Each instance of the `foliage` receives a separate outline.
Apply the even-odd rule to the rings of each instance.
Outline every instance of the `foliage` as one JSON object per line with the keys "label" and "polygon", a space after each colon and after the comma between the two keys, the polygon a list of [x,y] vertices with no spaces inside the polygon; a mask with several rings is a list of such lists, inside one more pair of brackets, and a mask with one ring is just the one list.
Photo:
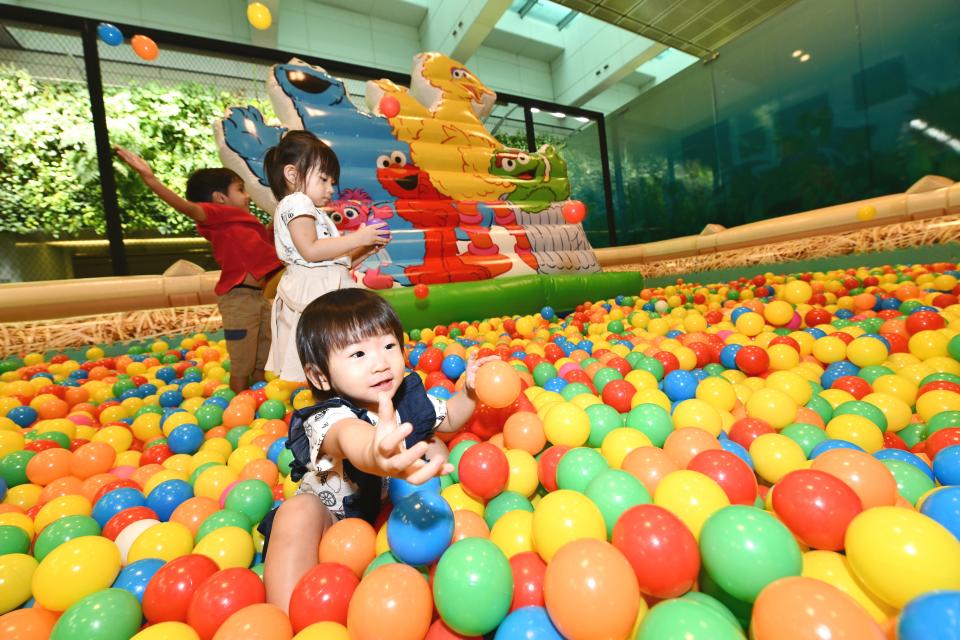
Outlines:
{"label": "foliage", "polygon": [[[84,83],[40,81],[14,66],[0,65],[0,117],[11,134],[0,138],[0,230],[20,234],[42,231],[55,237],[72,236],[89,229],[101,236],[106,232],[102,208],[100,182],[87,87]],[[246,104],[259,108],[269,120],[273,115],[270,104],[194,82],[169,86],[132,84],[122,87],[106,87],[104,100],[111,144],[119,144],[139,153],[151,164],[157,176],[175,191],[183,193],[187,175],[199,168],[220,165],[211,126],[229,105]],[[117,191],[125,231],[153,231],[168,235],[189,231],[193,224],[154,196],[125,165],[115,160]]]}

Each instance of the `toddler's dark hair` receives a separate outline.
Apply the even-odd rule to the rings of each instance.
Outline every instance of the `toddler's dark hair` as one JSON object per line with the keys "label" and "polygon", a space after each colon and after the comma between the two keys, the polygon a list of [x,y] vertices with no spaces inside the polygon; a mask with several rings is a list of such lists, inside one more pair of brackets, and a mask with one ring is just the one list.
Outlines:
{"label": "toddler's dark hair", "polygon": [[293,185],[295,190],[303,190],[306,177],[311,170],[316,169],[333,179],[333,183],[339,183],[340,166],[336,155],[330,147],[310,132],[301,130],[287,132],[278,144],[267,151],[264,160],[264,166],[270,188],[278,201],[290,193],[283,172],[285,165],[292,165],[296,168],[298,176],[298,184]]}
{"label": "toddler's dark hair", "polygon": [[[329,381],[329,354],[333,351],[372,336],[391,334],[396,337],[399,349],[403,349],[403,327],[393,307],[381,296],[368,290],[359,288],[346,288],[329,292],[311,302],[304,310],[297,326],[296,335],[297,352],[304,369],[314,365]],[[309,383],[315,399],[320,400],[333,396],[335,392],[319,390],[313,383]]]}
{"label": "toddler's dark hair", "polygon": [[206,168],[197,170],[190,175],[186,184],[186,199],[192,202],[212,202],[214,193],[219,192],[226,195],[230,185],[235,181],[242,181],[241,177],[235,172],[226,168]]}

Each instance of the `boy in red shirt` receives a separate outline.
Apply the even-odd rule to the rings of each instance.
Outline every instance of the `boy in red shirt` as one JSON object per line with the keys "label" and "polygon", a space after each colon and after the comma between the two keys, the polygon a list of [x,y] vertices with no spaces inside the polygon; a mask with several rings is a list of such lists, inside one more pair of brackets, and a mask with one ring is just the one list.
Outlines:
{"label": "boy in red shirt", "polygon": [[118,156],[139,174],[146,185],[167,204],[195,221],[197,232],[211,243],[214,258],[221,267],[221,276],[215,288],[222,317],[227,348],[231,363],[230,388],[237,393],[246,389],[251,375],[254,382],[264,380],[264,369],[271,342],[271,304],[262,294],[264,284],[283,266],[276,256],[272,230],[265,227],[249,210],[250,197],[245,193],[243,180],[234,172],[225,168],[197,170],[188,178],[185,200],[157,179],[148,163],[136,154],[118,146],[114,149]]}

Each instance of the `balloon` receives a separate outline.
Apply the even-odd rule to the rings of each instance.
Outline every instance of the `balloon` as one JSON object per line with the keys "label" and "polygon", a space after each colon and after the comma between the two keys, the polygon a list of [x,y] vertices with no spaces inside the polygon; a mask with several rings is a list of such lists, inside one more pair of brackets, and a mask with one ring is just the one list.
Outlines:
{"label": "balloon", "polygon": [[637,505],[652,503],[652,498],[640,481],[624,471],[616,469],[607,469],[596,476],[586,488],[585,494],[600,510],[605,522],[608,538],[612,535],[616,523],[625,511]]}
{"label": "balloon", "polygon": [[844,535],[849,524],[863,509],[856,493],[839,479],[825,472],[807,469],[790,472],[776,484],[772,500],[773,508],[777,515],[804,544],[813,548],[839,551],[844,548]]}
{"label": "balloon", "polygon": [[811,469],[825,472],[838,478],[853,489],[860,499],[864,510],[879,506],[890,506],[896,503],[897,493],[896,480],[886,467],[878,460],[864,452],[848,449],[832,449],[815,458]]}
{"label": "balloon", "polygon": [[319,546],[318,559],[321,563],[336,562],[351,569],[358,578],[363,574],[365,569],[374,559],[376,552],[376,533],[370,524],[360,518],[347,518],[336,523],[324,532]]}
{"label": "balloon", "polygon": [[106,44],[110,46],[117,46],[121,44],[123,40],[122,32],[116,27],[109,23],[100,23],[97,28],[98,37]]}
{"label": "balloon", "polygon": [[[390,95],[386,95],[381,98],[379,105],[379,110],[381,114],[387,118],[394,118],[400,113],[401,105],[399,101],[395,96]],[[416,296],[422,298],[426,296]]]}
{"label": "balloon", "polygon": [[266,5],[260,2],[254,2],[247,6],[247,16],[248,20],[253,27],[259,30],[266,30],[271,26],[272,20],[271,13]]}
{"label": "balloon", "polygon": [[845,556],[837,552],[815,550],[804,553],[802,576],[823,581],[835,587],[852,598],[877,622],[882,624],[897,614],[897,610],[887,604],[865,589],[858,579],[854,576],[851,565]]}
{"label": "balloon", "polygon": [[710,478],[694,471],[678,470],[666,476],[658,485],[654,495],[654,503],[666,509],[681,519],[698,539],[704,523],[710,515],[729,505],[729,500],[720,486]]}
{"label": "balloon", "polygon": [[675,599],[662,602],[654,606],[641,621],[635,640],[681,640],[741,640],[745,638],[741,630],[726,617],[711,607],[697,601],[685,599]]}
{"label": "balloon", "polygon": [[131,45],[137,56],[147,61],[151,61],[157,58],[159,52],[156,44],[150,37],[138,34],[131,37]]}
{"label": "balloon", "polygon": [[225,621],[236,612],[251,605],[264,602],[266,598],[264,583],[254,572],[244,568],[231,568],[216,572],[201,583],[192,596],[188,609],[186,621],[200,636],[202,640],[210,640]]}
{"label": "balloon", "polygon": [[751,623],[751,636],[757,640],[814,640],[826,637],[837,640],[882,640],[886,637],[879,626],[853,599],[834,587],[821,581],[803,577],[786,577],[773,582],[760,593],[754,605]]}
{"label": "balloon", "polygon": [[512,640],[516,639],[535,640],[564,640],[544,608],[537,606],[530,606],[515,610],[507,616],[499,626],[495,635],[495,640]]}
{"label": "balloon", "polygon": [[638,505],[624,512],[613,528],[612,543],[626,558],[632,567],[639,582],[639,588],[645,594],[658,598],[674,598],[690,590],[696,581],[700,566],[700,554],[695,537],[682,521],[664,508],[654,505]]}
{"label": "balloon", "polygon": [[[120,554],[114,543],[102,537],[96,536],[86,536],[67,541],[50,552],[38,566],[32,580],[32,590],[37,602],[43,607],[52,611],[64,611],[85,596],[109,587],[120,571]],[[72,576],[68,581],[63,576]]]}
{"label": "balloon", "polygon": [[294,631],[298,633],[309,626],[319,622],[330,621],[346,625],[350,601],[359,583],[357,576],[347,567],[341,564],[330,562],[321,562],[303,575],[294,589],[289,604],[289,615]]}
{"label": "balloon", "polygon": [[246,607],[235,612],[222,624],[214,637],[214,640],[232,640],[240,637],[246,640],[291,640],[293,633],[289,620],[282,610],[272,604],[258,603]]}
{"label": "balloon", "polygon": [[604,541],[584,539],[571,542],[559,550],[547,566],[544,584],[545,603],[551,619],[564,636],[576,640],[595,640],[626,637],[632,628],[637,615],[640,596],[636,575],[624,556],[612,545]]}
{"label": "balloon", "polygon": [[142,604],[143,595],[147,585],[164,563],[162,559],[146,558],[132,563],[123,568],[111,587],[125,590],[133,594]]}
{"label": "balloon", "polygon": [[544,560],[549,563],[554,554],[563,546],[574,539],[591,538],[599,540],[606,540],[606,526],[601,512],[590,500],[581,494],[568,490],[558,490],[548,494],[538,503],[533,516],[533,537],[535,549]]}
{"label": "balloon", "polygon": [[513,577],[514,590],[510,610],[516,610],[524,607],[544,605],[544,598],[543,589],[546,569],[546,565],[540,557],[534,552],[526,552],[514,555],[510,559],[510,564]]}
{"label": "balloon", "polygon": [[475,635],[485,634],[497,627],[509,611],[513,593],[512,573],[509,561],[500,549],[487,539],[469,538],[453,544],[441,558],[434,575],[433,592],[436,607],[441,617],[450,628],[460,633]]}
{"label": "balloon", "polygon": [[500,361],[490,361],[480,367],[476,374],[475,386],[478,399],[484,404],[492,408],[504,408],[509,406],[517,400],[521,390],[520,378],[516,370],[507,363]]}
{"label": "balloon", "polygon": [[189,605],[192,597],[201,584],[218,571],[216,563],[205,556],[191,554],[176,559],[162,566],[147,585],[142,599],[144,616],[152,623],[168,621],[186,621]]}
{"label": "balloon", "polygon": [[37,561],[32,557],[23,553],[13,553],[0,556],[0,613],[6,613],[20,606],[31,597],[31,582],[37,568]]}
{"label": "balloon", "polygon": [[731,504],[753,505],[756,499],[758,491],[756,477],[750,467],[737,455],[725,450],[708,450],[698,453],[688,464],[686,469],[700,473],[714,480],[726,494]]}
{"label": "balloon", "polygon": [[778,578],[801,575],[802,559],[798,545],[789,530],[768,512],[751,507],[737,505],[721,509],[708,519],[701,532],[700,545],[704,569],[723,590],[736,598],[750,602],[755,600],[762,589]]}
{"label": "balloon", "polygon": [[42,561],[50,552],[67,541],[84,536],[96,536],[100,534],[100,527],[93,518],[83,515],[74,515],[59,519],[44,528],[34,543],[33,555],[38,561]]}
{"label": "balloon", "polygon": [[562,211],[565,221],[570,224],[579,224],[585,218],[586,212],[586,208],[583,202],[576,200],[570,200],[565,202],[562,208]]}
{"label": "balloon", "polygon": [[49,637],[56,622],[56,615],[44,609],[35,607],[36,608],[19,609],[0,616],[0,637],[9,640],[41,640]]}
{"label": "balloon", "polygon": [[[901,613],[897,627],[898,637],[902,640],[924,640],[928,638],[941,638],[945,640],[955,640],[960,637],[960,591],[934,591],[920,596],[911,601]],[[0,630],[2,630],[2,618],[0,618]]]}
{"label": "balloon", "polygon": [[[433,606],[428,584],[416,569],[404,564],[389,564],[376,569],[362,579],[350,600],[347,625],[351,640],[379,640],[386,637],[395,640],[421,640],[426,634],[431,622]],[[472,539],[467,539],[456,544],[469,543]]]}
{"label": "balloon", "polygon": [[130,638],[139,630],[141,619],[141,611],[139,602],[135,596],[126,590],[111,588],[97,591],[85,596],[69,607],[56,623],[50,636],[51,640],[75,640],[79,638]]}
{"label": "balloon", "polygon": [[960,545],[951,533],[933,520],[919,513],[897,507],[877,507],[860,513],[848,527],[845,539],[846,554],[855,574],[870,591],[892,606],[902,608],[912,599],[923,593],[938,589],[960,589]]}

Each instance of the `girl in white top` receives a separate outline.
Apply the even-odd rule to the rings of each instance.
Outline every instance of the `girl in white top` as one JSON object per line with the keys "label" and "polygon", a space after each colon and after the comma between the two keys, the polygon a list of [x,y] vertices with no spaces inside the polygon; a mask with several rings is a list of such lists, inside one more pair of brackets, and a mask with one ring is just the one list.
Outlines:
{"label": "girl in white top", "polygon": [[384,246],[390,238],[386,223],[380,221],[362,226],[351,235],[341,236],[332,221],[322,209],[330,200],[339,179],[340,166],[335,154],[326,144],[308,131],[291,131],[284,136],[278,145],[269,149],[265,155],[264,164],[271,190],[279,202],[274,217],[275,244],[278,257],[286,265],[272,309],[273,339],[266,367],[284,380],[300,383],[306,380],[296,349],[296,327],[304,308],[316,298],[331,290],[357,286],[350,274],[350,269]]}

